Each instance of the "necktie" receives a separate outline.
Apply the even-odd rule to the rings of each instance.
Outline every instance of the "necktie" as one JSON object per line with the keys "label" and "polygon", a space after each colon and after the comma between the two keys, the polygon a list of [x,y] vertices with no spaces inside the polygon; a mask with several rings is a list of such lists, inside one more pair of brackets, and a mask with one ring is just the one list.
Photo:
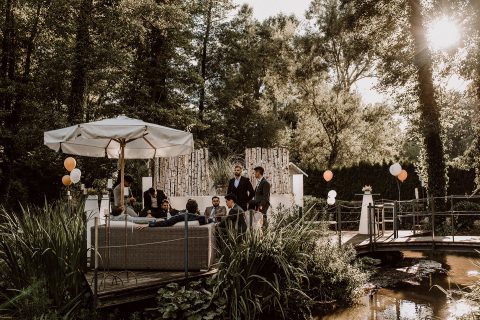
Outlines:
{"label": "necktie", "polygon": [[215,207],[213,207],[211,211],[210,218],[215,218]]}

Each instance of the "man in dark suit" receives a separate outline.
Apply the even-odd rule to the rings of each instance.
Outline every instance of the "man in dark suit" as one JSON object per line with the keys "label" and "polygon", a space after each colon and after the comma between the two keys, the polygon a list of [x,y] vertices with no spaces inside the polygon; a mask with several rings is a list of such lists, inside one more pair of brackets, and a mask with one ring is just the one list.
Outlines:
{"label": "man in dark suit", "polygon": [[140,216],[154,217],[157,218],[163,217],[161,213],[161,205],[163,201],[167,198],[163,190],[155,190],[154,188],[150,188],[143,193],[144,208],[141,213]]}
{"label": "man in dark suit", "polygon": [[[201,226],[207,223],[205,217],[198,215],[198,204],[194,199],[189,199],[186,204],[186,208],[185,212],[182,212],[176,215],[172,216],[168,219],[160,221],[153,221],[149,222],[148,227],[167,227],[172,226],[181,221],[185,221],[185,214],[188,221],[198,221]],[[146,226],[141,226],[136,229],[144,229]]]}
{"label": "man in dark suit", "polygon": [[221,217],[226,216],[226,207],[224,206],[220,206],[220,199],[218,196],[214,196],[213,198],[212,196],[212,206],[206,208],[204,214],[207,221],[212,222],[220,221]]}
{"label": "man in dark suit", "polygon": [[223,219],[219,225],[220,228],[233,228],[237,231],[243,233],[248,229],[246,224],[244,211],[236,202],[236,196],[233,194],[227,194],[225,197],[227,208],[229,208],[228,215]]}
{"label": "man in dark suit", "polygon": [[264,218],[263,225],[266,226],[267,224],[267,212],[270,205],[270,184],[263,175],[264,173],[264,168],[260,166],[254,167],[256,182],[255,195],[253,200],[250,203],[251,205],[249,209],[253,209],[262,213]]}
{"label": "man in dark suit", "polygon": [[231,194],[235,195],[236,199],[236,204],[238,204],[244,211],[247,210],[247,205],[249,201],[253,199],[254,195],[254,190],[250,181],[249,178],[244,177],[241,175],[243,169],[241,165],[237,164],[234,169],[234,175],[235,177],[230,180],[228,187],[227,194]]}

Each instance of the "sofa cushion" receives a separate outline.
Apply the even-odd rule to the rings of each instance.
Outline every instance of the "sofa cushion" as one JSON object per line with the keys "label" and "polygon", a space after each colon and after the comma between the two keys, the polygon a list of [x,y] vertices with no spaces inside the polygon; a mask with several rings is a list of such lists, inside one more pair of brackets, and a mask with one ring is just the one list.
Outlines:
{"label": "sofa cushion", "polygon": [[[127,229],[124,222],[111,223],[109,233],[104,224],[99,226],[98,233],[99,246],[98,251],[100,255],[99,264],[100,268],[139,270],[175,270],[182,271],[185,267],[184,257],[185,241],[185,229],[181,227],[158,227],[139,229],[137,224],[127,223]],[[205,225],[188,227],[188,270],[208,270],[214,262],[215,248],[214,223]],[[95,233],[94,226],[91,231],[92,239],[94,245]],[[110,241],[109,250],[106,250],[106,240]]]}
{"label": "sofa cushion", "polygon": [[[189,227],[192,226],[200,226],[200,224],[198,220],[193,220],[195,221],[188,221],[188,225]],[[173,225],[173,227],[184,227],[185,223],[184,221],[180,221]]]}

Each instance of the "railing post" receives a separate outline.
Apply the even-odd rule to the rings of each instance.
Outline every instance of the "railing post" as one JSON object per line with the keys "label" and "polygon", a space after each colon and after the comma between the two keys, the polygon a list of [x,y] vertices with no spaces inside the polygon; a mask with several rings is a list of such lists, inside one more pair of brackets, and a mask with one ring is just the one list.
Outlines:
{"label": "railing post", "polygon": [[435,250],[435,199],[432,195],[430,199],[431,206],[432,224],[432,250]]}
{"label": "railing post", "polygon": [[367,216],[368,220],[368,226],[369,242],[369,247],[370,251],[374,251],[372,249],[372,240],[371,223],[370,208],[370,204],[368,207],[368,212]]}
{"label": "railing post", "polygon": [[369,239],[370,251],[373,252],[375,251],[374,242],[373,242],[375,238],[374,235],[372,240],[372,236],[374,232],[374,218],[372,215],[372,205],[373,204],[369,203],[368,208],[368,225]]}
{"label": "railing post", "polygon": [[93,296],[94,308],[96,308],[98,304],[98,254],[99,256],[98,249],[98,235],[99,217],[95,217],[94,220],[94,228],[95,232],[94,239],[94,273],[93,286],[94,284],[93,292]]}
{"label": "railing post", "polygon": [[416,215],[415,207],[413,206],[412,205],[412,209],[413,213],[412,211],[413,223],[413,235],[417,234],[416,233],[417,222]]}
{"label": "railing post", "polygon": [[184,266],[185,278],[188,279],[188,236],[188,212],[185,212],[185,217],[184,222],[185,220],[184,235]]}
{"label": "railing post", "polygon": [[453,202],[453,195],[450,195],[450,206],[451,216],[452,232],[451,230],[452,238],[452,242],[456,241],[455,240],[455,223],[454,219]]}
{"label": "railing post", "polygon": [[342,235],[341,218],[341,214],[340,203],[338,203],[336,209],[336,219],[337,221],[336,226],[338,234],[338,239],[339,247],[342,247]]}
{"label": "railing post", "polygon": [[394,239],[398,238],[398,226],[399,224],[397,220],[398,220],[397,211],[397,201],[394,201],[393,212],[393,223],[394,235]]}

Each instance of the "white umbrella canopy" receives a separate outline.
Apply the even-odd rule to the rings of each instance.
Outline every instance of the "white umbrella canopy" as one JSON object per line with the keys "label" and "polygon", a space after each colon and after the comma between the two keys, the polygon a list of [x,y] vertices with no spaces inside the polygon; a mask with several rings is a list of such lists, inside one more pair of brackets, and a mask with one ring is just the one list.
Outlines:
{"label": "white umbrella canopy", "polygon": [[[120,159],[121,165],[121,185],[124,181],[124,159],[146,159],[158,157],[172,157],[192,153],[194,144],[192,134],[190,133],[122,116],[118,117],[80,124],[60,129],[44,132],[44,144],[51,149],[68,154],[92,157],[104,157]],[[121,199],[123,206],[123,187]]]}
{"label": "white umbrella canopy", "polygon": [[80,124],[60,129],[44,132],[44,144],[55,151],[61,150],[63,153],[93,157],[121,158],[121,145],[125,144],[124,153],[124,159],[148,159],[158,157],[168,157],[188,154],[193,151],[193,137],[191,133],[186,132],[122,116],[118,117]]}

